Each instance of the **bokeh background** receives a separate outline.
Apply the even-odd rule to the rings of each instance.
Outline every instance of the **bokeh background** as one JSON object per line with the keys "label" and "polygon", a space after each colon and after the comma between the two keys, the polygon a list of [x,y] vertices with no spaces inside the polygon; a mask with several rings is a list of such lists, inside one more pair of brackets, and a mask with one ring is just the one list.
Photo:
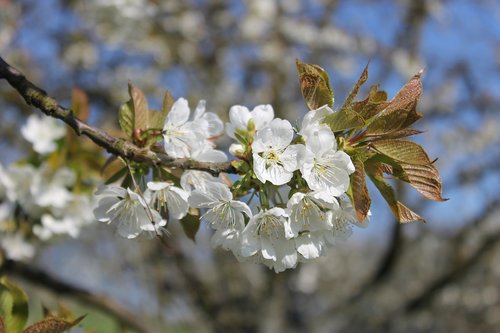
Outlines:
{"label": "bokeh background", "polygon": [[[64,104],[69,105],[73,87],[78,87],[89,95],[92,124],[106,129],[117,128],[117,107],[126,100],[128,79],[147,93],[151,105],[159,108],[165,88],[176,97],[185,96],[193,106],[200,99],[208,99],[208,108],[226,121],[229,108],[236,103],[252,107],[270,102],[278,115],[295,123],[307,112],[299,90],[295,59],[318,64],[328,70],[339,106],[365,66],[370,61],[369,85],[378,83],[392,96],[417,70],[424,68],[424,93],[418,108],[425,116],[416,127],[427,132],[415,139],[435,158],[443,180],[444,196],[451,199],[443,203],[427,202],[405,185],[397,187],[402,200],[426,218],[427,224],[398,225],[381,197],[373,191],[372,219],[367,229],[357,229],[348,241],[332,249],[326,257],[278,275],[263,266],[239,264],[230,253],[209,248],[210,231],[202,225],[195,244],[184,236],[179,227],[171,223],[169,241],[174,251],[166,251],[156,240],[120,240],[109,227],[97,224],[86,229],[80,239],[60,239],[49,244],[40,244],[30,272],[16,271],[11,274],[27,289],[35,308],[44,303],[66,302],[76,312],[88,313],[83,327],[99,332],[415,332],[496,332],[500,331],[500,5],[497,0],[349,0],[250,0],[246,1],[200,0],[179,1],[165,0],[0,0],[0,55]],[[26,106],[9,85],[0,81],[0,161],[5,165],[23,156],[30,148],[18,133],[28,114],[38,111]],[[225,149],[230,142],[222,141],[218,143]]]}

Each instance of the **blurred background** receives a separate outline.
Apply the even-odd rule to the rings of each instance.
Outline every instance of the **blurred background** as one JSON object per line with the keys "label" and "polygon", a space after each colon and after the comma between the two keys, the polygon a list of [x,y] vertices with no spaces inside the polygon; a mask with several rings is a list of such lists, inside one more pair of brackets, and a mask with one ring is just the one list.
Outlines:
{"label": "blurred background", "polygon": [[[111,228],[95,223],[78,239],[63,239],[39,245],[36,256],[25,268],[10,272],[28,291],[35,317],[40,304],[66,303],[78,314],[88,313],[83,326],[93,332],[494,332],[500,331],[500,3],[495,0],[381,0],[281,0],[226,1],[218,0],[161,1],[157,0],[0,0],[0,55],[65,105],[70,106],[72,88],[79,87],[89,96],[91,112],[90,124],[109,130],[117,127],[117,107],[128,99],[126,83],[130,80],[147,94],[151,106],[159,108],[166,88],[176,97],[186,96],[193,107],[199,99],[207,99],[208,109],[226,120],[229,108],[236,103],[250,107],[264,103],[272,103],[277,115],[294,123],[307,112],[298,85],[295,58],[320,65],[329,72],[338,107],[369,61],[370,76],[361,98],[371,84],[379,83],[391,96],[414,74],[424,67],[424,93],[418,108],[425,116],[415,127],[427,131],[415,139],[435,158],[443,180],[445,203],[426,202],[408,186],[397,187],[403,202],[426,218],[427,224],[398,225],[380,195],[371,187],[373,200],[371,224],[365,229],[356,229],[352,238],[332,249],[324,258],[278,275],[261,265],[241,265],[229,252],[209,249],[210,231],[203,224],[193,244],[174,223],[169,226],[171,251],[166,251],[157,241],[144,239],[131,241],[120,239]],[[5,165],[25,155],[30,148],[18,133],[28,114],[40,112],[26,106],[11,87],[0,81],[0,162]],[[226,149],[229,142],[221,141],[220,145]]]}

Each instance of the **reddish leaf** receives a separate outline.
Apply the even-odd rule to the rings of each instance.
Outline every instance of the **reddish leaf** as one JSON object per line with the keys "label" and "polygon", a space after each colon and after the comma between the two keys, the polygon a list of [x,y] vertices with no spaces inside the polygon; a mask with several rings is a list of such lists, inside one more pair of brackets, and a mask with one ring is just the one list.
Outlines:
{"label": "reddish leaf", "polygon": [[389,104],[367,127],[365,135],[368,136],[376,136],[394,132],[408,127],[423,116],[415,110],[422,91],[422,87],[420,79],[421,72],[410,79],[407,83],[389,103]]}
{"label": "reddish leaf", "polygon": [[410,79],[401,89],[391,101],[388,107],[384,111],[386,114],[397,111],[402,110],[409,110],[413,109],[421,95],[422,91],[421,76],[422,72],[419,72]]}
{"label": "reddish leaf", "polygon": [[423,165],[427,165],[431,164],[429,157],[421,146],[413,142],[404,140],[394,139],[387,140],[381,140],[372,142],[371,146],[378,152],[391,158],[397,161],[410,164]]}
{"label": "reddish leaf", "polygon": [[74,321],[69,321],[57,318],[48,318],[33,324],[24,330],[23,333],[61,333],[73,327],[79,323],[85,316],[81,316]]}
{"label": "reddish leaf", "polygon": [[428,199],[436,201],[444,201],[449,200],[442,197],[442,188],[441,179],[438,171],[432,164],[426,165],[415,165],[402,163],[397,166],[392,166],[387,169],[387,173],[391,174],[399,179],[408,183],[424,196]]}
{"label": "reddish leaf", "polygon": [[148,104],[145,96],[141,90],[129,82],[129,94],[131,98],[132,103],[134,112],[134,129],[138,129],[145,130],[149,128],[149,113]]}
{"label": "reddish leaf", "polygon": [[344,108],[349,109],[353,108],[352,107],[351,105],[354,99],[357,95],[361,86],[365,83],[368,78],[368,65],[366,65],[358,80],[350,92],[346,100],[340,110],[342,112]]}
{"label": "reddish leaf", "polygon": [[314,110],[322,106],[327,105],[331,107],[333,106],[333,100],[334,96],[330,84],[328,75],[324,69],[317,65],[304,63],[297,59],[296,61],[296,65],[299,75],[299,80],[302,94],[309,109]]}
{"label": "reddish leaf", "polygon": [[369,119],[373,117],[386,108],[390,104],[387,101],[387,93],[384,91],[378,90],[378,86],[374,84],[370,89],[369,95],[364,100],[357,102],[353,103],[352,107],[354,111],[361,115],[365,119]]}
{"label": "reddish leaf", "polygon": [[414,212],[410,209],[397,200],[396,195],[393,188],[383,179],[382,174],[383,169],[381,163],[377,162],[369,162],[364,164],[367,169],[367,173],[370,178],[379,191],[382,195],[388,204],[392,212],[397,219],[401,223],[405,223],[415,221],[420,221],[425,223],[425,221],[421,216]]}
{"label": "reddish leaf", "polygon": [[366,177],[363,163],[357,159],[353,159],[353,163],[355,167],[355,172],[350,176],[351,181],[352,197],[353,206],[356,212],[356,216],[357,220],[361,222],[365,220],[371,204],[371,199],[369,195],[366,183]]}
{"label": "reddish leaf", "polygon": [[405,128],[394,132],[386,134],[377,138],[377,137],[372,138],[371,141],[373,142],[377,140],[384,139],[397,139],[406,137],[416,135],[423,133],[423,131],[418,130],[411,128]]}

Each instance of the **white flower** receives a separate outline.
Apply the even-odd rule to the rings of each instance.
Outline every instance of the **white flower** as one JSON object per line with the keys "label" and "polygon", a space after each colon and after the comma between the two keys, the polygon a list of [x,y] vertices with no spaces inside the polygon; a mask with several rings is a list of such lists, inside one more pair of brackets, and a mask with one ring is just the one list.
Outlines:
{"label": "white flower", "polygon": [[112,223],[114,222],[118,224],[117,231],[120,236],[130,239],[138,236],[143,230],[151,233],[155,233],[159,232],[159,228],[165,225],[166,221],[161,219],[160,214],[149,207],[144,199],[138,194],[129,189],[125,189],[121,187],[109,185],[100,187],[95,194],[103,197],[98,201],[98,207],[94,210],[94,214],[97,220],[101,222]]}
{"label": "white flower", "polygon": [[222,121],[218,116],[218,115],[212,112],[205,112],[206,108],[206,104],[205,100],[200,100],[193,114],[193,121],[202,125],[203,129],[203,133],[206,133],[206,138],[212,138],[218,136],[222,134],[224,130],[224,125]]}
{"label": "white flower", "polygon": [[332,220],[332,209],[338,210],[339,205],[336,199],[325,192],[312,192],[307,194],[298,192],[293,195],[289,200],[287,204],[287,211],[290,217],[290,225],[295,240],[297,251],[306,259],[311,259],[319,257],[322,254],[325,243],[324,239],[330,234],[333,227]]}
{"label": "white flower", "polygon": [[54,151],[56,148],[55,140],[65,136],[66,130],[63,123],[53,118],[46,116],[41,117],[36,115],[31,115],[28,119],[26,124],[21,129],[21,133],[26,140],[33,144],[33,148],[37,153],[46,154]]}
{"label": "white flower", "polygon": [[198,189],[206,193],[208,187],[210,187],[212,183],[217,183],[224,184],[224,182],[221,178],[213,176],[209,173],[204,171],[194,170],[186,170],[182,175],[180,181],[181,186],[186,192],[191,193],[194,189]]}
{"label": "white flower", "polygon": [[344,151],[337,151],[337,145],[334,134],[328,127],[322,126],[311,126],[302,134],[306,139],[305,146],[306,148],[300,158],[300,170],[310,189],[317,191],[327,191],[334,196],[338,196],[346,192],[350,183],[349,175],[355,171],[354,166],[349,156]]}
{"label": "white flower", "polygon": [[256,256],[256,259],[278,272],[284,271],[285,269],[295,267],[297,263],[297,253],[294,240],[289,238],[294,237],[290,226],[290,222],[286,213],[282,208],[275,207],[268,210],[265,210],[253,216],[241,234],[241,248],[239,254],[243,257],[247,257]]}
{"label": "white flower", "polygon": [[323,119],[334,111],[326,105],[314,110],[307,112],[303,119],[301,126],[301,131],[298,133],[307,139],[307,135],[312,128],[323,127],[328,127],[328,125],[322,123]]}
{"label": "white flower", "polygon": [[173,219],[180,219],[184,217],[187,213],[189,209],[188,202],[187,202],[189,194],[184,190],[166,182],[148,182],[147,185],[148,189],[152,192],[151,197],[151,205],[157,205],[159,210],[162,208],[167,208],[169,213],[169,217]]}
{"label": "white flower", "polygon": [[245,226],[245,215],[250,218],[252,215],[250,208],[244,203],[233,199],[233,195],[225,184],[215,183],[211,183],[204,191],[194,190],[189,198],[189,203],[192,207],[199,208],[208,208],[207,212],[201,217],[210,223],[211,227],[216,230],[211,243],[215,246],[221,246],[226,249],[233,249],[239,236],[239,234]]}
{"label": "white flower", "polygon": [[76,177],[75,172],[67,168],[58,169],[53,175],[48,165],[44,165],[37,170],[41,176],[33,179],[30,189],[34,202],[41,207],[61,209],[65,207],[73,198],[73,194],[66,188],[74,184]]}
{"label": "white flower", "polygon": [[0,246],[3,250],[7,258],[15,260],[20,260],[31,259],[35,254],[35,249],[33,245],[27,242],[25,238],[20,233],[14,234],[8,234],[2,233],[0,236]]}
{"label": "white flower", "polygon": [[293,173],[297,168],[297,157],[299,153],[299,149],[298,145],[290,145],[294,134],[291,124],[286,120],[276,118],[267,126],[258,131],[255,136],[252,146],[254,171],[257,178],[263,183],[269,181],[275,185],[282,185],[291,180]]}
{"label": "white flower", "polygon": [[37,225],[33,227],[33,233],[43,240],[47,240],[54,235],[60,235],[65,234],[69,235],[74,238],[78,237],[80,230],[79,226],[73,222],[76,221],[70,216],[65,216],[61,219],[57,219],[53,216],[49,214],[43,214],[41,220],[41,225]]}
{"label": "white flower", "polygon": [[[189,120],[190,115],[190,111],[187,100],[183,98],[179,98],[173,105],[165,120],[163,130],[164,144],[165,152],[170,156],[176,158],[189,158],[193,149],[202,146],[205,142],[205,138],[203,133],[204,129],[200,124]],[[206,124],[206,128],[208,128],[208,124]]]}
{"label": "white flower", "polygon": [[213,162],[217,163],[226,162],[227,158],[226,154],[222,151],[214,149],[209,145],[202,145],[194,149],[191,154],[191,159],[202,162]]}
{"label": "white flower", "polygon": [[256,130],[260,130],[271,122],[274,117],[274,113],[273,109],[271,105],[259,105],[254,108],[251,112],[244,106],[236,105],[230,108],[229,115],[230,122],[226,124],[226,131],[227,135],[234,139],[237,139],[234,133],[238,130],[243,131],[248,131],[248,124],[250,120],[253,120]]}
{"label": "white flower", "polygon": [[339,200],[340,204],[340,208],[334,212],[333,220],[333,232],[327,237],[327,241],[331,244],[335,244],[337,240],[343,241],[348,239],[352,233],[352,226],[355,226],[363,228],[367,227],[369,220],[370,215],[371,217],[371,212],[368,212],[367,218],[363,222],[359,222],[356,217],[356,213],[349,199],[340,197]]}
{"label": "white flower", "polygon": [[82,228],[95,221],[92,211],[95,205],[95,203],[92,196],[80,194],[73,194],[72,200],[65,206],[61,208],[52,208],[50,214],[46,213],[41,216],[41,224],[33,227],[33,233],[43,240],[47,240],[56,235],[64,235],[66,234],[74,238],[78,237]]}

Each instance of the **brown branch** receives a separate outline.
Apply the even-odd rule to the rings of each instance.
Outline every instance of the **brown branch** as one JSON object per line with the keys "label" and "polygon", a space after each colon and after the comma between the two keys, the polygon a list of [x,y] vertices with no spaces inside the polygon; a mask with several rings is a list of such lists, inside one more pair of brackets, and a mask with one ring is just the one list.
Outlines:
{"label": "brown branch", "polygon": [[129,160],[164,166],[171,168],[192,169],[207,171],[215,175],[222,172],[231,173],[236,173],[236,170],[231,166],[230,162],[220,163],[201,162],[188,159],[175,159],[163,153],[158,153],[148,149],[139,147],[130,142],[123,139],[114,137],[102,130],[91,126],[76,117],[72,111],[59,105],[57,101],[52,97],[48,96],[46,92],[31,82],[18,70],[11,66],[0,57],[0,79],[5,79],[24,99],[27,104],[35,107],[47,115],[62,120],[69,126],[79,135],[84,135],[91,139],[97,145],[107,150],[111,154],[122,157]]}
{"label": "brown branch", "polygon": [[72,285],[46,273],[35,266],[12,260],[6,260],[0,269],[1,274],[11,274],[27,282],[40,286],[60,295],[70,297],[80,302],[87,304],[111,315],[119,321],[123,325],[140,333],[147,333],[152,331],[151,327],[147,326],[143,318],[136,317],[133,313],[126,309],[121,305],[109,298],[101,295],[96,295],[84,289]]}

